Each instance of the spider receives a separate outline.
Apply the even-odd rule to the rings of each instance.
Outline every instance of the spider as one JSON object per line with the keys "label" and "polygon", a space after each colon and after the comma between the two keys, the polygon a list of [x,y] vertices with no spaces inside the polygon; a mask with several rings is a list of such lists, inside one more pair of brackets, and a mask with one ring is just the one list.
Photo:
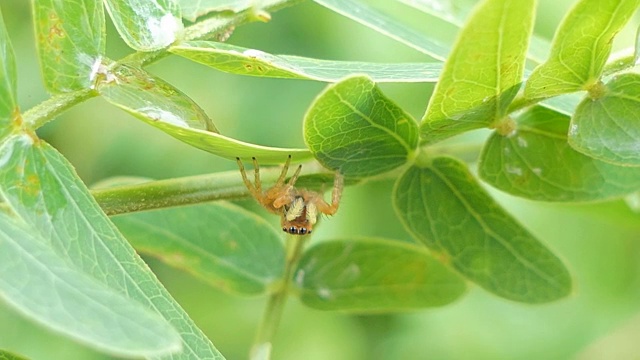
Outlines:
{"label": "spider", "polygon": [[252,158],[254,167],[254,185],[250,182],[240,158],[236,158],[244,183],[253,196],[264,208],[273,213],[281,215],[281,225],[283,231],[293,235],[303,235],[311,233],[317,221],[318,213],[332,215],[337,212],[344,184],[343,176],[339,172],[335,174],[331,205],[324,201],[323,194],[305,189],[298,189],[294,187],[303,165],[299,165],[295,172],[285,185],[285,180],[291,160],[290,154],[275,185],[263,192],[258,163],[255,157]]}

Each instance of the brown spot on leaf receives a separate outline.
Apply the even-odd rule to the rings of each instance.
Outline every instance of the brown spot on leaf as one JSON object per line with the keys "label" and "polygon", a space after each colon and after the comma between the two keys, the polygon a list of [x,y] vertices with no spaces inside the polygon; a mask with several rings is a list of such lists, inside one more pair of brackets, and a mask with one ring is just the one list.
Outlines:
{"label": "brown spot on leaf", "polygon": [[62,23],[55,13],[51,13],[49,16],[50,23],[48,33],[48,42],[53,43],[56,38],[64,38],[66,35],[66,33],[62,26]]}

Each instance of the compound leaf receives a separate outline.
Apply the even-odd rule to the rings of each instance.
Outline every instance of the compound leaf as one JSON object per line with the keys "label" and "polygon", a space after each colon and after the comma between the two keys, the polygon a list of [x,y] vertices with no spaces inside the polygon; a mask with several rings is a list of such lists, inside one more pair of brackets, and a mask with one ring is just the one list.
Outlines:
{"label": "compound leaf", "polygon": [[445,63],[442,75],[431,98],[421,126],[421,135],[424,140],[431,143],[474,129],[490,126],[502,118],[506,109],[518,91],[523,75],[527,48],[532,29],[535,0],[485,0],[476,10],[461,31],[452,53]]}
{"label": "compound leaf", "polygon": [[425,249],[415,245],[391,240],[373,239],[366,238],[338,240],[323,242],[306,251],[298,266],[294,282],[300,290],[301,299],[303,303],[311,307],[324,310],[334,310],[363,313],[372,312],[385,312],[446,305],[458,299],[466,290],[466,284],[460,277],[429,256]]}
{"label": "compound leaf", "polygon": [[105,39],[106,35],[104,13],[102,2],[98,0],[68,1],[44,0],[35,0],[33,6],[34,20],[40,63],[44,79],[45,86],[48,91],[55,94],[90,88],[93,82],[94,70],[105,52]]}
{"label": "compound leaf", "polygon": [[543,303],[567,296],[571,290],[571,277],[562,262],[495,202],[475,180],[464,164],[452,158],[438,157],[425,167],[412,167],[397,181],[394,191],[394,203],[398,216],[411,234],[434,252],[440,254],[439,258],[450,265],[466,277],[492,293],[508,299],[529,303]]}
{"label": "compound leaf", "polygon": [[418,143],[417,125],[414,119],[391,100],[386,97],[370,78],[363,76],[354,76],[327,87],[313,103],[305,116],[304,125],[304,136],[306,144],[317,159],[327,168],[339,171],[349,177],[364,177],[379,174],[396,168],[404,164],[413,156]]}
{"label": "compound leaf", "polygon": [[486,143],[480,160],[479,173],[483,179],[495,187],[511,194],[541,201],[588,201],[603,200],[622,196],[640,190],[640,172],[637,168],[617,166],[589,157],[571,148],[567,142],[567,132],[569,128],[569,117],[541,107],[536,107],[521,115],[517,120],[518,124],[517,131],[507,136],[494,133]]}
{"label": "compound leaf", "polygon": [[157,257],[171,265],[185,270],[213,285],[225,290],[247,295],[255,295],[265,293],[272,282],[282,277],[284,269],[284,250],[279,235],[270,224],[260,217],[237,206],[224,202],[166,209],[134,213],[113,217],[113,221],[137,250]]}
{"label": "compound leaf", "polygon": [[550,58],[544,63],[536,68],[527,81],[525,88],[525,96],[529,98],[543,98],[580,90],[587,89],[598,81],[610,53],[614,36],[628,21],[640,4],[640,0],[580,0],[565,17],[554,38]]}
{"label": "compound leaf", "polygon": [[181,19],[180,8],[175,0],[104,0],[105,5],[118,32],[125,42],[132,48],[139,51],[151,51],[165,48],[177,40],[183,31],[183,25]]}
{"label": "compound leaf", "polygon": [[440,63],[398,63],[390,64],[343,61],[334,61],[284,55],[274,55],[257,50],[244,48],[228,44],[208,41],[189,41],[170,48],[171,52],[197,62],[225,72],[254,76],[280,78],[305,79],[328,82],[336,82],[347,76],[358,74],[369,75],[375,82],[436,82],[443,64]]}
{"label": "compound leaf", "polygon": [[50,248],[65,261],[96,281],[160,314],[177,329],[182,338],[182,352],[171,356],[176,359],[197,358],[223,358],[164,288],[99,207],[66,159],[45,142],[25,133],[11,138],[0,147],[0,184],[0,194],[14,213],[25,222],[28,229],[47,241]]}
{"label": "compound leaf", "polygon": [[604,91],[601,97],[584,99],[577,108],[569,129],[569,144],[577,150],[589,156],[608,162],[625,166],[640,166],[640,74],[629,73],[617,76],[604,86]]}
{"label": "compound leaf", "polygon": [[122,356],[157,356],[180,350],[180,338],[176,331],[161,317],[135,301],[84,274],[55,253],[47,240],[23,227],[19,222],[0,212],[0,297],[18,311],[30,318],[46,326],[99,349]]}

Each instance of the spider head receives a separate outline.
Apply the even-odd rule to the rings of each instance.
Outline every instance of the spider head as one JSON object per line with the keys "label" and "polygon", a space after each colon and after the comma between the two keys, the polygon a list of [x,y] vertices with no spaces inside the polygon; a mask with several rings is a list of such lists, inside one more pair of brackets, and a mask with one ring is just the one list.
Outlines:
{"label": "spider head", "polygon": [[317,210],[315,204],[311,202],[307,202],[302,196],[296,196],[290,204],[283,207],[283,212],[281,222],[283,231],[293,235],[306,235],[312,233],[313,226],[317,220]]}

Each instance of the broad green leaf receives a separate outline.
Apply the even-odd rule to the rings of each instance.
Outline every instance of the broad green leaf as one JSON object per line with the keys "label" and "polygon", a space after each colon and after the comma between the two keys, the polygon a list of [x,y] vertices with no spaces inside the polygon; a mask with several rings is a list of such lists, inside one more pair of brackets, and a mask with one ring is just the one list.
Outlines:
{"label": "broad green leaf", "polygon": [[162,80],[149,74],[141,69],[120,64],[115,72],[105,74],[105,79],[97,84],[97,90],[108,101],[122,108],[135,116],[144,120],[151,119],[153,123],[162,122],[185,128],[191,128],[218,132],[213,123],[199,106],[185,94]]}
{"label": "broad green leaf", "polygon": [[182,352],[168,358],[174,359],[213,358],[222,359],[221,355],[158,281],[154,275],[100,209],[67,160],[44,141],[25,135],[11,137],[0,149],[0,194],[16,215],[26,223],[30,231],[47,241],[47,245],[61,258],[95,280],[160,314],[177,329],[182,338]]}
{"label": "broad green leaf", "polygon": [[171,265],[185,270],[213,285],[225,290],[247,295],[254,295],[266,293],[269,285],[276,280],[281,278],[284,270],[284,249],[279,235],[272,226],[260,217],[237,206],[223,202],[211,204],[173,208],[129,214],[114,217],[113,221],[137,250],[157,257]]}
{"label": "broad green leaf", "polygon": [[418,141],[417,125],[414,119],[391,100],[386,97],[370,78],[363,76],[354,76],[335,84],[329,85],[313,103],[305,116],[304,125],[304,136],[306,144],[317,159],[328,169],[338,170],[347,177],[364,177],[379,174],[401,166],[413,157]]}
{"label": "broad green leaf", "polygon": [[283,4],[291,0],[261,0],[259,1],[253,0],[183,0],[178,0],[182,11],[182,17],[190,21],[195,22],[198,17],[214,12],[229,11],[236,13],[259,6],[262,8],[265,7],[271,7]]}
{"label": "broad green leaf", "polygon": [[435,59],[442,61],[446,59],[449,52],[447,47],[408,27],[403,23],[392,18],[372,8],[358,0],[342,1],[344,0],[315,0],[313,1],[339,14],[349,18],[414,49],[426,54]]}
{"label": "broad green leaf", "polygon": [[525,96],[529,98],[544,98],[575,91],[587,89],[598,81],[610,53],[614,35],[626,24],[640,4],[640,0],[580,0],[565,17],[554,37],[550,58],[543,64],[536,68],[526,84],[525,91]]}
{"label": "broad green leaf", "polygon": [[165,48],[179,39],[183,31],[180,10],[176,0],[104,0],[105,5],[118,32],[125,42],[132,48],[139,51],[151,51]]}
{"label": "broad green leaf", "polygon": [[198,17],[214,12],[228,11],[237,12],[250,8],[254,2],[253,0],[200,0],[196,1],[192,0],[178,0],[181,9],[182,17],[192,22],[196,21]]}
{"label": "broad green leaf", "polygon": [[17,79],[15,58],[11,44],[4,23],[2,14],[0,11],[0,140],[8,135],[13,129],[12,123],[19,119],[19,112],[16,99],[17,89]]}
{"label": "broad green leaf", "polygon": [[[432,16],[442,20],[459,28],[463,26],[468,15],[477,1],[475,0],[452,0],[444,1],[422,0],[396,0]],[[537,63],[542,63],[548,56],[548,50],[551,46],[549,41],[533,34],[530,40],[531,41],[528,52],[527,58]]]}
{"label": "broad green leaf", "polygon": [[421,125],[421,135],[424,140],[431,143],[471,130],[491,126],[502,119],[508,106],[518,91],[523,76],[526,51],[532,30],[535,0],[485,0],[480,4],[462,30],[451,55],[446,61],[441,78],[437,84]]}
{"label": "broad green leaf", "polygon": [[401,221],[412,235],[430,248],[444,262],[449,264],[463,275],[488,291],[505,298],[526,303],[543,303],[567,296],[571,290],[571,277],[561,261],[494,201],[473,177],[464,164],[452,158],[441,157],[432,159],[431,163],[425,167],[412,167],[397,181],[393,195],[395,208]]}
{"label": "broad green leaf", "polygon": [[295,283],[300,290],[301,299],[303,303],[311,307],[323,310],[335,310],[364,313],[385,312],[446,305],[458,299],[466,290],[466,284],[459,276],[429,256],[426,249],[410,244],[392,240],[372,239],[347,239],[320,243],[306,251],[298,266],[295,277]]}
{"label": "broad green leaf", "polygon": [[93,83],[94,72],[105,52],[105,34],[106,36],[104,13],[102,2],[98,0],[68,1],[58,0],[34,0],[33,7],[33,13],[39,58],[46,89],[50,92],[56,94],[90,88]]}
{"label": "broad green leaf", "polygon": [[444,1],[422,0],[394,0],[414,8],[425,13],[443,20],[458,27],[462,26],[466,17],[471,11],[476,1],[477,0],[450,0]]}
{"label": "broad green leaf", "polygon": [[604,88],[604,93],[599,98],[586,98],[579,105],[571,122],[569,134],[569,142],[572,147],[589,156],[611,163],[629,166],[640,166],[640,74],[629,73],[614,77]]}
{"label": "broad green leaf", "polygon": [[146,308],[141,304],[89,277],[56,254],[47,240],[18,224],[17,220],[12,219],[0,213],[0,298],[27,317],[41,324],[98,349],[121,356],[154,356],[180,351],[180,339],[178,334],[162,317]]}
{"label": "broad green leaf", "polygon": [[576,151],[567,144],[567,133],[569,126],[569,117],[541,107],[536,107],[519,116],[517,131],[507,136],[494,133],[487,142],[480,159],[479,174],[486,181],[497,188],[512,194],[535,200],[548,201],[568,201],[572,202],[602,200],[623,196],[640,190],[640,169],[636,168],[617,166],[594,159]]}
{"label": "broad green leaf", "polygon": [[19,356],[12,353],[8,352],[4,350],[0,350],[0,360],[27,360],[27,358],[25,357]]}
{"label": "broad green leaf", "polygon": [[222,71],[237,74],[266,77],[304,79],[328,82],[336,82],[347,76],[357,74],[367,75],[377,82],[436,82],[442,68],[442,63],[375,63],[325,60],[283,55],[273,55],[257,50],[244,48],[228,44],[208,41],[192,41],[181,43],[168,49],[173,53]]}
{"label": "broad green leaf", "polygon": [[121,66],[116,74],[108,74],[114,79],[99,83],[98,90],[106,100],[151,125],[184,142],[201,149],[219,156],[234,160],[238,157],[249,160],[253,157],[259,158],[262,164],[278,164],[283,162],[290,154],[297,162],[312,158],[310,152],[305,149],[291,149],[268,147],[247,143],[218,134],[210,121],[202,109],[188,97],[162,80],[151,76],[142,70],[129,67]]}

